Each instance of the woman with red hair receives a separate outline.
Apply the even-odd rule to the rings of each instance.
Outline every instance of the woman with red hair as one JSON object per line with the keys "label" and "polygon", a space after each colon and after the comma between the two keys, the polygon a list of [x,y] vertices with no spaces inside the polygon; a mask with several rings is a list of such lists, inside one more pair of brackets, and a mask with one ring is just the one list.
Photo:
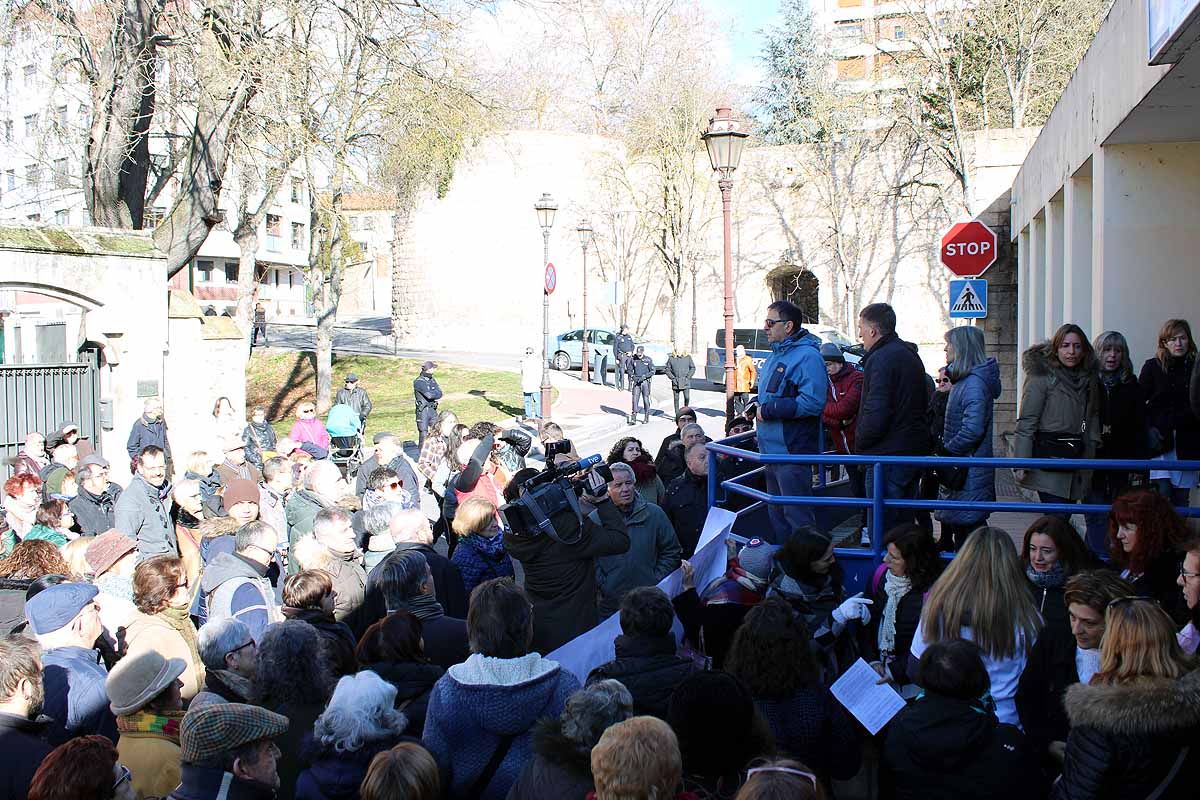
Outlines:
{"label": "woman with red hair", "polygon": [[132,787],[131,773],[124,765],[120,764],[116,747],[106,736],[89,735],[73,739],[56,748],[47,756],[33,777],[28,794],[28,800],[134,800],[136,795]]}
{"label": "woman with red hair", "polygon": [[1179,625],[1187,621],[1188,614],[1176,582],[1179,575],[1182,557],[1176,550],[1186,537],[1186,528],[1167,498],[1153,491],[1140,490],[1123,494],[1114,501],[1109,516],[1109,549],[1113,564],[1121,570],[1121,576],[1130,582],[1138,595],[1155,599]]}
{"label": "woman with red hair", "polygon": [[41,494],[43,483],[38,476],[30,473],[21,473],[11,477],[3,484],[3,514],[0,518],[0,533],[2,533],[3,555],[8,555],[19,541],[24,540],[36,523],[37,510],[41,502]]}

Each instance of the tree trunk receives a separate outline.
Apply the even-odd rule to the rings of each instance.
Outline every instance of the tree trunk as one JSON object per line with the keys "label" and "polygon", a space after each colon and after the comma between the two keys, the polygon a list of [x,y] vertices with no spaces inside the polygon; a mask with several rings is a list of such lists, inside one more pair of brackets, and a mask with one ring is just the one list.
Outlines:
{"label": "tree trunk", "polygon": [[691,301],[692,299],[691,320],[690,353],[694,354],[698,353],[698,329],[697,320],[698,270],[691,271]]}
{"label": "tree trunk", "polygon": [[257,259],[258,235],[257,224],[251,225],[240,225],[234,233],[234,240],[239,249],[238,272],[238,293],[235,317],[238,327],[242,332],[248,355],[252,332],[252,318],[253,308],[257,298]]}

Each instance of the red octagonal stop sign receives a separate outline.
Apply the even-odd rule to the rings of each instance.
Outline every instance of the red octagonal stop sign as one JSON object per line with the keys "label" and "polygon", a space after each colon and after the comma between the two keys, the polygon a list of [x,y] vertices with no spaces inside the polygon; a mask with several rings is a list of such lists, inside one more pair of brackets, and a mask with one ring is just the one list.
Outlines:
{"label": "red octagonal stop sign", "polygon": [[953,273],[962,277],[974,277],[981,274],[997,260],[997,237],[994,231],[978,221],[956,223],[941,239],[940,257],[943,264]]}

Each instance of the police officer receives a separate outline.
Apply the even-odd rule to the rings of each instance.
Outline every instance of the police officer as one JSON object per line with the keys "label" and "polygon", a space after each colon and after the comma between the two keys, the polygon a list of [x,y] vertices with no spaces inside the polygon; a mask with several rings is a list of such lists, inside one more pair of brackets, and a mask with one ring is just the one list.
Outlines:
{"label": "police officer", "polygon": [[644,356],[644,350],[643,346],[637,346],[635,355],[628,362],[628,373],[632,401],[631,406],[631,414],[628,420],[628,424],[633,425],[636,421],[638,402],[640,397],[644,418],[644,422],[648,423],[651,381],[654,374],[654,364]]}
{"label": "police officer", "polygon": [[422,446],[428,429],[434,425],[437,415],[438,402],[443,394],[432,372],[438,366],[433,361],[425,361],[422,366],[420,375],[413,382],[416,421],[419,437],[418,447]]}
{"label": "police officer", "polygon": [[628,373],[630,360],[634,352],[634,343],[632,338],[628,333],[628,325],[622,324],[618,333],[614,339],[612,347],[616,361],[616,389],[624,390],[624,379]]}

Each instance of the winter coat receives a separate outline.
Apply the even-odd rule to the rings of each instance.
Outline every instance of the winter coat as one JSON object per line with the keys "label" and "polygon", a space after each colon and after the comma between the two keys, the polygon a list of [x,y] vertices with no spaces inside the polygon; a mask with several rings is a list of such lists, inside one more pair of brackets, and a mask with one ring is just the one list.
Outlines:
{"label": "winter coat", "polygon": [[76,496],[68,504],[75,517],[82,534],[88,536],[99,535],[114,527],[116,503],[122,492],[121,487],[111,482],[100,495],[94,495],[81,485]]}
{"label": "winter coat", "polygon": [[158,615],[149,615],[139,612],[127,626],[125,636],[126,654],[154,651],[169,659],[176,658],[183,660],[187,667],[179,677],[183,684],[181,694],[185,702],[190,701],[200,690],[204,684],[205,668],[182,634],[165,619]]}
{"label": "winter coat", "polygon": [[1042,797],[1036,761],[1019,729],[1012,725],[999,723],[994,714],[971,702],[927,693],[899,713],[886,728],[881,761],[881,781],[893,784],[895,800],[1004,800]]}
{"label": "winter coat", "polygon": [[159,717],[157,721],[168,719],[170,725],[174,726],[174,738],[161,730],[133,731],[124,729],[124,717],[121,721],[122,728],[117,746],[118,761],[130,770],[132,786],[138,798],[152,798],[165,797],[179,785],[181,768],[181,749],[178,737],[178,727],[184,715],[180,710],[169,717]]}
{"label": "winter coat", "polygon": [[335,405],[348,405],[363,421],[369,416],[373,408],[373,404],[366,390],[356,385],[353,390],[340,388],[335,397]]}
{"label": "winter coat", "polygon": [[115,743],[118,738],[115,718],[111,712],[105,686],[108,673],[103,665],[96,650],[72,646],[49,649],[42,654],[44,699],[43,712],[53,720],[46,738],[51,745],[57,746],[72,738],[84,735],[97,734],[106,736]]}
{"label": "winter coat", "polygon": [[269,524],[276,533],[279,541],[289,540],[288,532],[289,528],[287,518],[285,497],[277,493],[265,485],[259,485],[259,519]]}
{"label": "winter coat", "polygon": [[149,484],[138,473],[132,479],[116,501],[114,508],[114,527],[137,541],[139,562],[155,555],[166,554],[178,555],[178,547],[174,526],[169,514],[170,500],[164,500],[164,492],[169,498],[169,486],[164,485],[162,490]]}
{"label": "winter coat", "polygon": [[478,534],[473,534],[460,539],[451,560],[462,576],[464,588],[468,596],[476,586],[488,580],[501,577],[511,577],[515,574],[511,557],[504,548],[504,538],[500,535],[489,537]]}
{"label": "winter coat", "polygon": [[[910,648],[919,624],[927,589],[922,591],[912,587],[897,603],[893,654],[894,658],[889,670],[896,684],[902,686],[911,683],[907,673]],[[880,574],[875,590],[869,594],[873,602],[870,622],[866,625],[861,641],[862,657],[869,662],[880,660],[879,639],[879,630],[888,598],[886,591],[886,574]]]}
{"label": "winter coat", "polygon": [[1183,556],[1168,547],[1146,566],[1143,573],[1135,577],[1127,577],[1134,589],[1137,596],[1154,598],[1179,627],[1189,621],[1189,613],[1177,583]]}
{"label": "winter coat", "polygon": [[759,412],[762,419],[756,424],[761,452],[773,454],[815,452],[818,446],[819,420],[824,410],[828,376],[819,352],[820,339],[803,329],[795,337],[771,345],[772,351],[763,364],[758,385]]}
{"label": "winter coat", "polygon": [[782,757],[792,757],[811,767],[822,781],[828,782],[830,778],[848,780],[858,772],[862,755],[855,722],[825,687],[819,685],[811,689],[802,689],[789,699],[783,700],[755,698],[756,707],[771,729],[778,754]]}
{"label": "winter coat", "polygon": [[326,568],[332,579],[337,596],[335,600],[334,617],[339,622],[347,622],[353,630],[360,626],[351,622],[352,617],[363,606],[365,597],[366,575],[361,552],[356,551],[349,553],[333,552],[331,564]]}
{"label": "winter coat", "polygon": [[691,382],[696,370],[695,362],[689,354],[673,354],[667,358],[666,371],[670,378],[672,389],[678,391],[691,388]]}
{"label": "winter coat", "polygon": [[450,797],[465,797],[498,748],[507,744],[509,749],[488,785],[480,794],[481,800],[503,799],[532,755],[532,728],[540,718],[560,716],[569,695],[580,688],[578,679],[555,662],[533,653],[518,658],[503,659],[474,654],[464,663],[451,667],[435,686],[430,698],[423,741],[438,763],[443,779],[443,791]]}
{"label": "winter coat", "polygon": [[310,737],[315,723],[325,710],[323,704],[318,703],[298,705],[265,703],[261,704],[269,710],[287,717],[289,722],[288,729],[274,740],[281,753],[277,761],[277,771],[280,783],[277,795],[278,800],[290,800],[295,797],[296,786],[300,773],[308,766],[303,756],[304,742]]}
{"label": "winter coat", "polygon": [[25,800],[33,777],[41,763],[52,750],[45,737],[50,720],[44,716],[35,720],[0,711],[0,750],[4,755],[0,768],[0,795],[10,800]]}
{"label": "winter coat", "polygon": [[210,768],[184,763],[181,766],[181,782],[179,787],[169,795],[168,800],[274,800],[276,793],[273,787],[239,778],[218,768]]}
{"label": "winter coat", "polygon": [[308,766],[298,776],[295,787],[295,800],[358,800],[360,788],[372,759],[377,755],[390,749],[401,742],[411,740],[402,736],[390,736],[365,742],[360,748],[350,751],[337,751],[314,740],[310,732],[303,746],[301,754],[302,762]]}
{"label": "winter coat", "polygon": [[345,623],[335,620],[332,615],[320,609],[303,609],[284,606],[280,611],[285,620],[295,620],[307,623],[317,630],[321,637],[323,654],[335,678],[354,674],[359,670],[355,654],[357,641],[350,629]]}
{"label": "winter coat", "polygon": [[677,568],[681,561],[680,545],[667,516],[658,506],[647,503],[635,494],[633,505],[621,511],[630,540],[629,550],[620,554],[603,556],[596,561],[597,582],[600,593],[599,610],[601,621],[616,612],[623,597],[631,589],[642,586],[653,586]]}
{"label": "winter coat", "polygon": [[[1085,423],[1083,458],[1092,458],[1100,441],[1099,412],[1099,382],[1093,373],[1082,369],[1068,370],[1056,360],[1045,356],[1045,345],[1035,345],[1021,356],[1025,374],[1018,418],[1013,441],[1013,456],[1017,458],[1032,458],[1035,452],[1035,438],[1038,433],[1062,433],[1080,435]],[[1046,492],[1076,501],[1083,499],[1090,485],[1091,473],[1085,470],[1028,470],[1021,485],[1030,489]]]}
{"label": "winter coat", "polygon": [[[424,482],[418,476],[403,454],[397,454],[386,466],[395,472],[400,479],[403,489],[411,493],[416,498]],[[377,457],[373,455],[361,464],[355,483],[355,494],[362,499],[367,490],[368,479],[371,473],[380,466]]]}
{"label": "winter coat", "polygon": [[1192,354],[1181,358],[1170,357],[1166,371],[1157,358],[1148,359],[1143,365],[1138,379],[1146,399],[1148,424],[1151,442],[1159,445],[1151,449],[1151,454],[1157,456],[1174,449],[1177,460],[1200,459],[1200,418],[1192,411],[1189,398],[1189,389],[1197,356]]}
{"label": "winter coat", "polygon": [[[285,504],[285,514],[287,522],[289,546],[294,546],[297,540],[304,536],[312,534],[315,518],[320,511],[334,505],[325,498],[308,489],[296,489],[289,494]],[[296,568],[289,568],[289,573],[294,573]]]}
{"label": "winter coat", "polygon": [[12,475],[14,476],[26,473],[40,476],[40,473],[44,466],[28,454],[22,451],[12,462]]}
{"label": "winter coat", "polygon": [[632,337],[626,333],[616,333],[614,337],[612,346],[614,354],[618,359],[623,355],[632,355],[636,347]]}
{"label": "winter coat", "polygon": [[162,448],[168,465],[172,462],[171,452],[167,436],[165,421],[161,416],[151,422],[143,415],[134,422],[127,440],[127,452],[131,460],[136,459],[145,447],[152,445]]}
{"label": "winter coat", "polygon": [[438,401],[442,398],[443,393],[434,376],[430,373],[422,372],[413,382],[415,409],[418,415],[424,410],[431,408],[436,411]]}
{"label": "winter coat", "polygon": [[1193,671],[1176,680],[1150,679],[1126,685],[1074,685],[1067,690],[1065,705],[1071,725],[1061,781],[1055,787],[1054,800],[1143,800],[1158,788],[1176,763],[1184,747],[1190,748],[1174,777],[1158,800],[1194,799],[1200,780],[1200,671]]}
{"label": "winter coat", "polygon": [[686,470],[684,474],[673,480],[667,488],[665,501],[662,507],[673,527],[680,545],[682,558],[691,558],[694,554],[709,510],[707,480],[706,476],[697,476]]}
{"label": "winter coat", "polygon": [[930,398],[928,409],[928,414],[930,422],[930,432],[932,440],[932,446],[934,450],[941,446],[945,431],[945,422],[949,396],[949,392],[943,392],[935,391]]}
{"label": "winter coat", "polygon": [[233,703],[252,704],[252,684],[251,680],[237,673],[227,670],[211,670],[206,670],[204,688],[194,697],[189,705],[189,710],[199,708],[209,704],[218,703]]}
{"label": "winter coat", "polygon": [[859,454],[884,455],[926,455],[930,449],[927,416],[929,397],[927,391],[927,377],[915,345],[902,340],[893,332],[881,338],[861,361],[864,372],[861,401],[856,430],[856,447]]}
{"label": "winter coat", "polygon": [[270,582],[266,577],[266,570],[236,554],[218,553],[208,564],[201,578],[201,590],[206,597],[208,621],[231,617],[240,620],[249,627],[252,636],[257,642],[268,624],[282,620]]}
{"label": "winter coat", "polygon": [[1043,621],[1043,630],[1054,629],[1070,632],[1069,618],[1065,601],[1065,578],[1064,585],[1054,586],[1040,586],[1029,580],[1028,585],[1033,601],[1037,606]]}
{"label": "winter coat", "polygon": [[243,430],[242,437],[245,447],[246,460],[260,470],[264,467],[264,453],[274,451],[277,446],[277,436],[272,426],[266,420],[261,424],[250,421]]}
{"label": "winter coat", "polygon": [[735,366],[735,386],[734,391],[740,393],[748,393],[752,391],[755,385],[757,378],[757,370],[752,359],[748,354],[737,359]]}
{"label": "winter coat", "polygon": [[[1130,375],[1109,386],[1102,379],[1099,383],[1099,396],[1098,413],[1101,439],[1097,447],[1095,458],[1147,460],[1150,456],[1145,396],[1140,384]],[[1131,473],[1101,471],[1093,473],[1092,487],[1101,493],[1106,502],[1113,500],[1129,487]]]}
{"label": "winter coat", "polygon": [[603,501],[584,517],[580,539],[572,544],[565,544],[544,535],[527,536],[506,532],[503,540],[507,552],[523,565],[525,590],[533,606],[534,627],[533,650],[547,654],[596,626],[600,621],[597,605],[596,562],[598,558],[619,555],[627,551],[631,543],[623,516],[611,501]]}
{"label": "winter coat", "polygon": [[35,524],[21,541],[33,541],[42,540],[47,541],[54,545],[56,548],[60,548],[66,544],[68,540],[65,534],[55,529],[53,529],[41,524]]}
{"label": "winter coat", "polygon": [[[410,543],[400,543],[393,549],[392,553],[400,553],[409,550],[416,550],[424,555],[434,579],[436,599],[447,616],[465,620],[468,609],[468,597],[461,574],[457,566],[429,545]],[[364,620],[368,625],[387,615],[386,603],[379,589],[379,577],[382,573],[382,565],[388,561],[386,557],[369,572],[365,589]],[[529,591],[528,577],[526,577],[526,590]]]}
{"label": "winter coat", "polygon": [[[955,383],[950,393],[942,442],[942,452],[949,456],[969,456],[973,458],[993,458],[993,407],[1002,390],[997,359],[989,358]],[[991,502],[996,500],[994,469],[987,467],[972,467],[968,471],[963,489],[945,492],[946,499],[956,501]],[[977,525],[988,518],[988,510],[938,510],[935,515],[941,522],[954,525]]]}
{"label": "winter coat", "polygon": [[629,377],[631,382],[631,386],[639,385],[652,379],[655,373],[655,369],[653,364],[648,357],[644,357],[638,358],[635,354],[627,363],[626,373]]}
{"label": "winter coat", "polygon": [[430,694],[434,686],[444,673],[444,668],[432,663],[402,662],[384,662],[362,666],[360,671],[370,670],[397,689],[396,707],[402,709],[409,722],[406,733],[418,737],[423,733]]}
{"label": "winter coat", "polygon": [[523,394],[535,394],[540,392],[541,380],[543,371],[540,357],[531,354],[524,357],[521,362],[521,389]]}
{"label": "winter coat", "polygon": [[844,364],[841,370],[830,378],[822,419],[825,426],[825,450],[847,454],[855,454],[855,438],[857,418],[860,409],[863,378],[862,371],[850,364]]}
{"label": "winter coat", "polygon": [[686,639],[710,658],[714,669],[722,669],[734,636],[752,606],[739,603],[703,603],[694,587],[675,596],[672,601],[677,616],[684,630]]}
{"label": "winter coat", "polygon": [[307,443],[312,443],[324,450],[328,451],[331,443],[331,438],[324,424],[320,419],[314,417],[309,419],[297,419],[290,430],[288,437],[298,444]]}
{"label": "winter coat", "polygon": [[580,800],[593,791],[594,785],[590,765],[590,748],[581,745],[563,735],[559,719],[542,719],[535,724],[532,734],[532,746],[533,756],[509,791],[506,800]]}
{"label": "winter coat", "polygon": [[616,637],[614,644],[616,658],[593,669],[587,677],[585,686],[607,679],[619,680],[629,691],[633,698],[633,711],[635,715],[650,715],[665,720],[673,688],[699,668],[694,661],[676,654],[677,646],[673,632],[663,637],[631,636],[623,634]]}
{"label": "winter coat", "polygon": [[1069,630],[1047,629],[1040,634],[1021,675],[1016,696],[1017,708],[1021,723],[1032,750],[1044,763],[1050,759],[1047,754],[1050,743],[1056,741],[1066,742],[1070,728],[1064,704],[1065,691],[1071,686],[1080,682],[1076,664],[1077,642]]}

